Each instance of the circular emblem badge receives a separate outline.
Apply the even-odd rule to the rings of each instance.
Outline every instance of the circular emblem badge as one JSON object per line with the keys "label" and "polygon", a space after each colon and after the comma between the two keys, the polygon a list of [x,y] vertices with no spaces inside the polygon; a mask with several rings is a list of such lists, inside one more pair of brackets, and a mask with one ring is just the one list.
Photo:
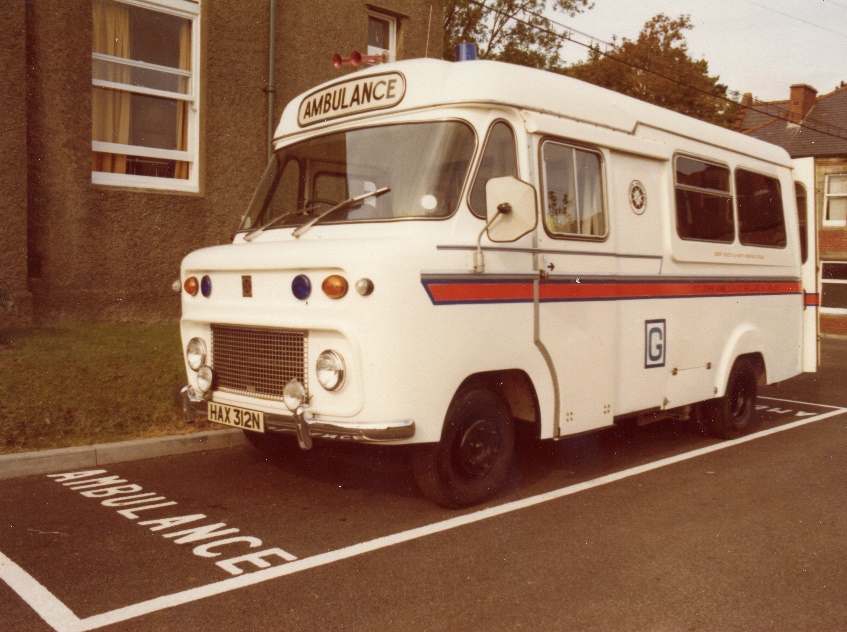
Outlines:
{"label": "circular emblem badge", "polygon": [[629,189],[629,199],[631,207],[634,213],[640,215],[645,212],[647,205],[647,194],[644,186],[638,179],[631,182]]}

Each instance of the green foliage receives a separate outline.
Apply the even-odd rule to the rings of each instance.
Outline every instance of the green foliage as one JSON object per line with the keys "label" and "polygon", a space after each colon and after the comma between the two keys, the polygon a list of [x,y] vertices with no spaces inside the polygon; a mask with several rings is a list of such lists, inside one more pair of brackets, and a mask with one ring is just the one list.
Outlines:
{"label": "green foliage", "polygon": [[554,69],[560,66],[559,51],[562,41],[549,26],[547,19],[542,16],[543,11],[554,10],[572,16],[592,6],[590,0],[507,0],[486,0],[485,7],[479,0],[446,0],[444,7],[444,41],[443,58],[450,60],[454,58],[456,46],[464,41],[477,43],[479,58],[496,60],[544,69]]}
{"label": "green foliage", "polygon": [[184,422],[175,396],[185,380],[178,324],[76,324],[51,327],[11,326],[0,329],[0,453],[100,443],[126,439],[190,432],[199,429]]}
{"label": "green foliage", "polygon": [[574,77],[702,120],[730,127],[738,106],[727,100],[727,86],[718,83],[718,76],[709,76],[707,63],[704,59],[694,60],[688,54],[685,32],[692,28],[691,18],[685,14],[673,20],[662,13],[647,22],[636,40],[623,39],[614,43],[611,49],[603,52],[596,48],[591,50],[587,61],[567,68],[565,72]]}

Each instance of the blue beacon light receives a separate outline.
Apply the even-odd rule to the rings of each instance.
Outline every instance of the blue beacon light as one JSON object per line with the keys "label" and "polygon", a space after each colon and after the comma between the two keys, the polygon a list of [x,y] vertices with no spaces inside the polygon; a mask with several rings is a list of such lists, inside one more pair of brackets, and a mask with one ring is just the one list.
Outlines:
{"label": "blue beacon light", "polygon": [[456,52],[456,57],[455,61],[459,62],[464,61],[473,61],[478,60],[476,44],[472,42],[465,42],[457,45]]}
{"label": "blue beacon light", "polygon": [[204,275],[201,280],[201,292],[203,296],[207,298],[211,295],[212,289],[212,283],[211,279],[209,275]]}
{"label": "blue beacon light", "polygon": [[294,278],[291,286],[292,292],[297,299],[302,300],[308,299],[311,293],[311,280],[305,275],[300,274]]}

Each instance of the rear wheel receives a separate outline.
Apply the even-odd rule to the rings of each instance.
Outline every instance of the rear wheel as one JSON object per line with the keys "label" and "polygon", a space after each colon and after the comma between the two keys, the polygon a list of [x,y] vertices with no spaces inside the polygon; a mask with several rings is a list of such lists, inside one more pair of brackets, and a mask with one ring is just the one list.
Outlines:
{"label": "rear wheel", "polygon": [[476,387],[461,391],[454,399],[447,414],[440,443],[418,446],[412,456],[412,467],[416,482],[425,496],[442,506],[456,508],[473,505],[491,497],[505,482],[514,452],[515,435],[514,422],[508,407],[499,395],[485,388]]}
{"label": "rear wheel", "polygon": [[701,411],[706,429],[714,436],[724,439],[734,439],[750,433],[756,430],[758,426],[758,420],[756,415],[757,375],[752,363],[748,359],[740,358],[734,364],[729,377],[724,397],[704,402]]}

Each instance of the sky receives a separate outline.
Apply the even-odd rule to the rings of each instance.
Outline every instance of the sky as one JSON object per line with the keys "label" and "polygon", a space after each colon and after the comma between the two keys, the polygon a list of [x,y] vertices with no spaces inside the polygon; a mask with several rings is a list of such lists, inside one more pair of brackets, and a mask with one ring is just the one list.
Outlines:
{"label": "sky", "polygon": [[[819,96],[831,92],[847,79],[847,0],[594,0],[594,8],[574,17],[559,13],[547,13],[558,22],[609,43],[614,35],[635,40],[646,22],[661,12],[673,19],[685,13],[690,16],[693,26],[686,34],[689,57],[707,60],[710,74],[731,90],[742,94],[749,92],[762,101],[787,100],[791,84],[805,83],[817,89]],[[568,42],[562,49],[562,58],[569,63],[585,60],[587,48]],[[579,41],[588,42],[586,37],[574,34]]]}

